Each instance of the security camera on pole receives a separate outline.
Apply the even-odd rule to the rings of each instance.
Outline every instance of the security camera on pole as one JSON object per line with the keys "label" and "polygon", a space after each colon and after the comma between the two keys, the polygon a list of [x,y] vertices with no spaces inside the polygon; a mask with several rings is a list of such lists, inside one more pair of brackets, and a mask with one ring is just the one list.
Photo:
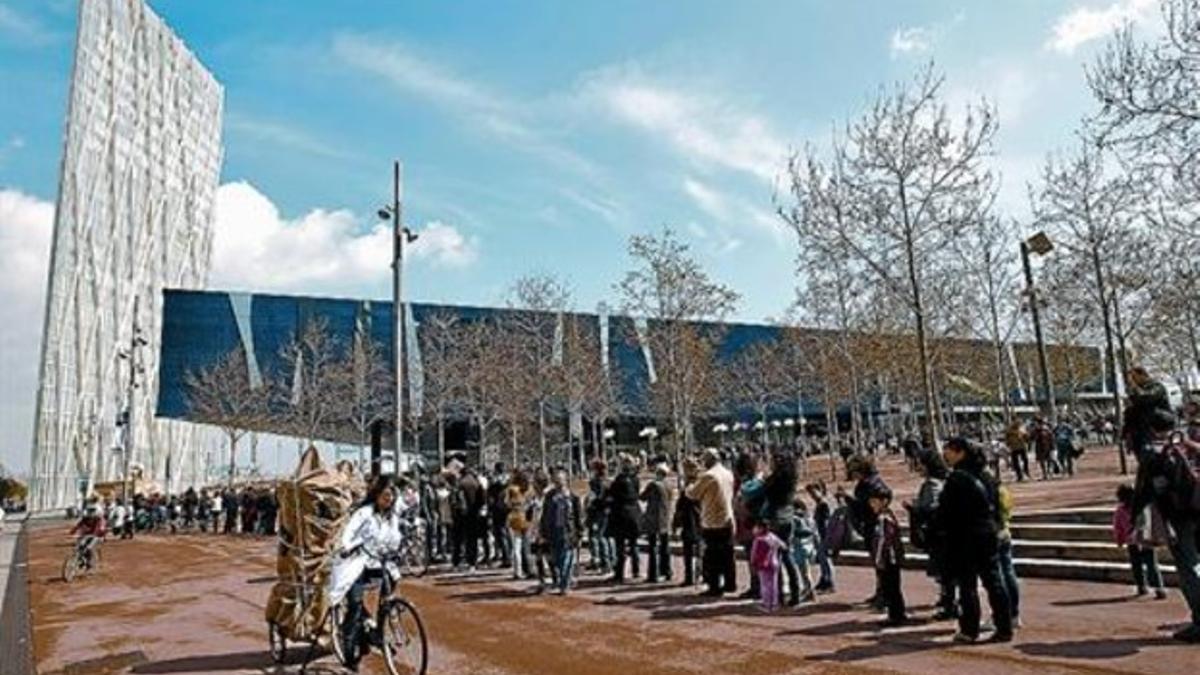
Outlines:
{"label": "security camera on pole", "polygon": [[[401,202],[402,180],[402,164],[395,160],[393,167],[393,200],[391,205],[382,208],[377,212],[381,220],[391,220],[393,227],[393,351],[395,362],[394,403],[394,425],[396,437],[395,455],[392,467],[395,472],[403,450],[404,406],[403,402],[405,317],[402,292],[403,274],[404,246],[417,240],[418,235],[402,225],[402,206]],[[380,466],[379,458],[372,457],[372,471],[378,471]]]}

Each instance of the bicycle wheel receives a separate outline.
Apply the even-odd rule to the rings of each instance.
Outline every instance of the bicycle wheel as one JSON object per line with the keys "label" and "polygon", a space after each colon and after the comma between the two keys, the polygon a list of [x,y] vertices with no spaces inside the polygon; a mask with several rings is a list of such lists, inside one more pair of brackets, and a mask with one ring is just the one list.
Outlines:
{"label": "bicycle wheel", "polygon": [[64,562],[62,570],[62,578],[64,582],[71,583],[77,576],[79,569],[79,557],[75,551],[72,551],[67,557]]}
{"label": "bicycle wheel", "polygon": [[286,655],[286,639],[282,632],[281,626],[271,620],[268,624],[269,653],[274,663],[278,664],[283,663]]}
{"label": "bicycle wheel", "polygon": [[388,601],[383,619],[383,655],[388,675],[426,675],[428,655],[427,639],[423,624],[416,609],[404,598],[395,598]]}
{"label": "bicycle wheel", "polygon": [[407,547],[403,559],[404,563],[402,571],[402,576],[416,577],[417,578],[424,576],[428,570],[428,561],[424,552],[423,543],[418,542],[414,542]]}
{"label": "bicycle wheel", "polygon": [[342,618],[342,607],[340,604],[333,607],[329,610],[328,627],[330,634],[330,641],[331,649],[340,664],[346,665],[343,638],[341,630]]}

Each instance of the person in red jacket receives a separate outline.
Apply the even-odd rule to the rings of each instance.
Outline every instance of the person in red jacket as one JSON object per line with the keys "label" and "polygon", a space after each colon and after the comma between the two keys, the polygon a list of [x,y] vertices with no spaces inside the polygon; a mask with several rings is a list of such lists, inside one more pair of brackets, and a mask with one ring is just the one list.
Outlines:
{"label": "person in red jacket", "polygon": [[99,509],[93,506],[88,509],[80,520],[68,533],[76,537],[76,548],[82,552],[86,567],[90,569],[93,565],[94,557],[93,552],[101,539],[106,536],[106,522]]}

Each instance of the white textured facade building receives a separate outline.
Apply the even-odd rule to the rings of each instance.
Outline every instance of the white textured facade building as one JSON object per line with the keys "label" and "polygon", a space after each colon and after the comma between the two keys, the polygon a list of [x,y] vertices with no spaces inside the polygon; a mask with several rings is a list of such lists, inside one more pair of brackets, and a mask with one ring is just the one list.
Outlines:
{"label": "white textured facade building", "polygon": [[[221,163],[222,87],[170,29],[140,0],[81,0],[50,265],[32,457],[32,507],[38,511],[77,503],[83,483],[119,479],[124,464],[117,418],[125,407],[132,362],[141,366],[132,403],[133,463],[164,487],[194,472],[195,431],[185,424],[155,420],[162,287],[203,288],[210,268],[216,193]],[[125,357],[134,331],[135,306],[141,334],[148,343],[132,359]]]}

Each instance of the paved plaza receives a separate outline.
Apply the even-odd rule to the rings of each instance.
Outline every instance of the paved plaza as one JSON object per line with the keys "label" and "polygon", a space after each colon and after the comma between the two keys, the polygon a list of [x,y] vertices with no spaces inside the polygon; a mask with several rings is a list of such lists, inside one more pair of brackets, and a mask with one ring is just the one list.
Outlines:
{"label": "paved plaza", "polygon": [[[583,576],[577,592],[565,598],[531,595],[529,582],[513,582],[501,570],[481,570],[473,575],[438,573],[403,584],[404,593],[419,606],[432,641],[430,673],[527,673],[786,673],[899,672],[1180,673],[1196,660],[1196,648],[1171,642],[1168,631],[1186,616],[1186,607],[1176,592],[1163,601],[1137,599],[1126,585],[1032,579],[1023,580],[1023,628],[1012,645],[951,646],[954,623],[931,623],[935,585],[920,572],[906,572],[903,588],[917,621],[901,630],[879,632],[874,614],[857,605],[871,592],[872,579],[866,567],[839,568],[839,592],[797,609],[765,617],[751,601],[705,599],[673,585],[604,585],[598,576]],[[57,576],[70,540],[61,521],[35,521],[30,526],[29,581],[37,672],[43,675],[74,673],[296,673],[305,649],[293,650],[287,666],[275,666],[268,656],[264,608],[274,576],[275,546],[272,540],[208,535],[148,536],[105,544],[103,571],[67,586]],[[1105,504],[1120,477],[1111,475],[1114,454],[1096,452],[1077,479],[1016,485],[1018,502],[1038,507]],[[896,459],[884,464],[902,496],[910,490]],[[341,673],[332,658],[324,654],[308,672]],[[378,660],[364,661],[365,672],[382,672]]]}

